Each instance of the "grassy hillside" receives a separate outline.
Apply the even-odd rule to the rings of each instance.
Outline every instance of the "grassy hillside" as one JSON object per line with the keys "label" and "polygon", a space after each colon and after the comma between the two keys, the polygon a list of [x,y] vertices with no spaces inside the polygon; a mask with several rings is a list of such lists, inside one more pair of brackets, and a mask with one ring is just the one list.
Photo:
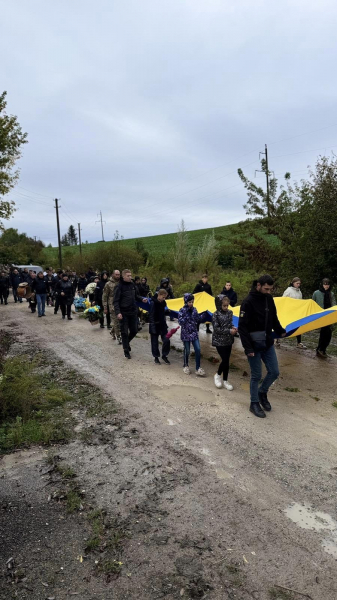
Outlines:
{"label": "grassy hillside", "polygon": [[[120,243],[134,249],[137,241],[142,241],[144,248],[150,255],[164,255],[173,247],[177,233],[166,234],[126,239],[121,241]],[[240,235],[241,232],[239,224],[235,224],[217,227],[201,229],[189,231],[190,247],[197,248],[201,244],[205,236],[210,234],[214,231],[216,238],[221,245],[230,244],[231,238]],[[46,248],[43,252],[44,261],[53,264],[57,262],[58,252],[58,248]],[[82,249],[83,253],[95,249],[110,243],[101,241],[96,243],[82,244]],[[64,247],[67,252],[79,253],[79,246]],[[275,240],[274,236],[269,236],[265,233],[265,237],[271,242]],[[263,228],[258,232],[264,234]]]}

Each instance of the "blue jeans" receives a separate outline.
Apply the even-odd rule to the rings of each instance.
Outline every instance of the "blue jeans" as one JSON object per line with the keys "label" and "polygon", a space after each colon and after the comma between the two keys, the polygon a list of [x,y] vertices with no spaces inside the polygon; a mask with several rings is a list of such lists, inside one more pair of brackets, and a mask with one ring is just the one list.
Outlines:
{"label": "blue jeans", "polygon": [[41,316],[46,313],[45,312],[46,294],[36,294],[37,303],[38,311],[38,315]]}
{"label": "blue jeans", "polygon": [[[272,346],[264,351],[255,353],[253,357],[247,356],[251,371],[250,387],[251,403],[259,402],[258,391],[267,393],[272,384],[279,376],[279,370],[277,357],[274,346]],[[267,368],[267,373],[259,389],[259,383],[262,377],[262,360]]]}
{"label": "blue jeans", "polygon": [[188,364],[190,351],[190,346],[192,342],[194,349],[195,353],[196,369],[197,371],[200,367],[200,344],[199,339],[197,339],[191,342],[189,341],[183,341],[184,347],[184,367],[189,365]]}

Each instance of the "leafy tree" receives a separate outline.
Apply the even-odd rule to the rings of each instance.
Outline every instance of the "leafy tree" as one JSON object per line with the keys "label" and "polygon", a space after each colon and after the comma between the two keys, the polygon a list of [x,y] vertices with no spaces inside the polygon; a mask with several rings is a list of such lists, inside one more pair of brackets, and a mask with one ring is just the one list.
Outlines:
{"label": "leafy tree", "polygon": [[68,229],[67,236],[69,243],[69,245],[77,245],[78,243],[78,238],[76,232],[76,231],[73,225],[70,225]]}
{"label": "leafy tree", "polygon": [[136,252],[142,256],[144,261],[144,263],[146,263],[149,257],[149,253],[145,248],[143,240],[137,239],[135,241],[135,248]]}
{"label": "leafy tree", "polygon": [[0,236],[0,263],[7,264],[27,264],[35,262],[39,260],[39,256],[44,246],[43,242],[35,240],[29,237],[24,233],[18,233],[18,230],[13,228],[7,228]]}
{"label": "leafy tree", "polygon": [[185,225],[184,220],[182,220],[178,230],[174,247],[174,264],[176,272],[181,276],[183,282],[185,282],[190,271],[192,266],[192,258],[191,251],[189,248],[189,237]]}
{"label": "leafy tree", "polygon": [[[260,186],[251,181],[244,175],[243,171],[239,167],[238,174],[247,191],[248,198],[247,202],[244,206],[247,214],[265,220],[267,227],[269,233],[277,233],[279,219],[289,212],[293,208],[289,197],[288,190],[281,185],[278,193],[278,180],[274,177],[270,177],[269,182],[269,194]],[[265,159],[261,159],[261,169],[264,174],[267,172]],[[290,173],[286,173],[284,177],[287,182],[290,178]],[[272,174],[269,170],[269,176]]]}
{"label": "leafy tree", "polygon": [[217,264],[218,260],[219,253],[218,242],[216,241],[214,231],[209,235],[205,236],[202,244],[197,249],[195,264],[197,269],[201,272],[209,274],[213,271]]}
{"label": "leafy tree", "polygon": [[337,262],[337,157],[319,156],[314,169],[309,169],[309,178],[289,187],[289,192],[295,209],[284,222],[279,234],[283,244],[283,270],[290,269],[292,276],[299,275],[304,283],[304,291],[311,292],[317,286],[323,277],[328,277],[337,282]]}
{"label": "leafy tree", "polygon": [[[14,170],[15,164],[21,155],[21,146],[27,142],[27,133],[23,133],[16,116],[6,114],[6,108],[7,104],[6,99],[7,92],[3,92],[0,96],[0,197],[6,195],[15,185],[19,177],[19,170]],[[0,199],[0,219],[9,219],[14,210],[14,202]],[[0,221],[0,228],[3,229],[3,226]]]}
{"label": "leafy tree", "polygon": [[61,245],[64,246],[70,246],[70,242],[67,234],[64,234],[61,238]]}

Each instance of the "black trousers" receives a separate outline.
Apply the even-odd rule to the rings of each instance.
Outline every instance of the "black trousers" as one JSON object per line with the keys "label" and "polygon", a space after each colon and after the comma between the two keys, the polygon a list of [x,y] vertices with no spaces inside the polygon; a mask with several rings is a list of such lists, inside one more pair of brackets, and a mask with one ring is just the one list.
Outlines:
{"label": "black trousers", "polygon": [[136,335],[138,331],[138,326],[137,313],[132,314],[123,314],[123,318],[120,322],[120,327],[123,347],[124,351],[129,351],[129,345],[131,341]]}
{"label": "black trousers", "polygon": [[5,303],[6,304],[7,304],[8,294],[7,290],[3,291],[0,291],[0,294],[1,304]]}
{"label": "black trousers", "polygon": [[325,352],[330,343],[332,335],[332,330],[331,326],[321,327],[317,350],[319,350],[323,352]]}
{"label": "black trousers", "polygon": [[100,320],[100,325],[104,325],[104,316],[106,316],[107,326],[110,326],[111,322],[110,312],[108,308],[108,311],[106,315],[103,315],[102,319],[101,317]]}
{"label": "black trousers", "polygon": [[55,297],[54,313],[56,314],[60,306],[60,296],[57,294]]}
{"label": "black trousers", "polygon": [[232,345],[229,346],[218,346],[216,347],[217,351],[221,358],[221,361],[219,365],[218,371],[218,375],[223,375],[223,380],[227,382],[229,370],[229,364],[232,347]]}
{"label": "black trousers", "polygon": [[66,316],[67,315],[68,319],[71,315],[71,304],[62,303],[61,301],[60,305],[62,316]]}
{"label": "black trousers", "polygon": [[[160,357],[159,342],[159,334],[151,334],[151,348],[153,357],[157,357],[158,358]],[[161,338],[163,343],[162,346],[162,357],[167,357],[170,351],[170,339],[167,338],[165,333],[165,335],[160,335]]]}

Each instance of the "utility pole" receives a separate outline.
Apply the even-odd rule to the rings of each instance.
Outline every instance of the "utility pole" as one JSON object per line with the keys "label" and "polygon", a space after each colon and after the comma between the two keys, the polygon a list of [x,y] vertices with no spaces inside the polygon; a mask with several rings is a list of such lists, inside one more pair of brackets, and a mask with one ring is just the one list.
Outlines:
{"label": "utility pole", "polygon": [[102,220],[102,213],[100,210],[100,220],[95,222],[96,223],[100,222],[101,224],[102,235],[102,239],[103,243],[105,241],[104,238],[103,226],[103,222],[106,223],[106,222]]}
{"label": "utility pole", "polygon": [[59,252],[59,266],[61,270],[62,268],[62,259],[61,240],[60,233],[59,214],[59,210],[60,206],[58,204],[58,200],[56,197],[55,202],[56,215],[57,225],[58,240]]}
{"label": "utility pole", "polygon": [[79,245],[80,255],[82,255],[81,237],[81,230],[80,223],[78,223],[78,231],[79,241]]}

